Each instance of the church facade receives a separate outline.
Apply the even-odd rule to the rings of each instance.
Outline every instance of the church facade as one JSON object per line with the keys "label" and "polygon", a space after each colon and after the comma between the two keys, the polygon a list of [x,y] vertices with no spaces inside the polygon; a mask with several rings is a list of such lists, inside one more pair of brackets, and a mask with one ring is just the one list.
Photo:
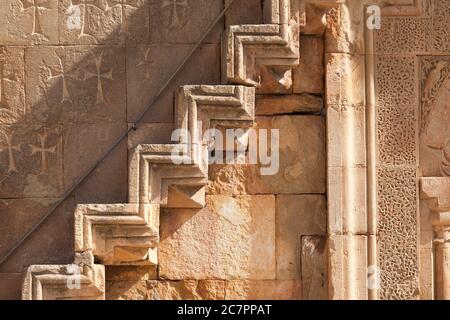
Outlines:
{"label": "church facade", "polygon": [[450,300],[450,0],[3,0],[0,11],[0,299],[52,300],[57,299],[109,299],[169,300],[173,299],[386,300]]}

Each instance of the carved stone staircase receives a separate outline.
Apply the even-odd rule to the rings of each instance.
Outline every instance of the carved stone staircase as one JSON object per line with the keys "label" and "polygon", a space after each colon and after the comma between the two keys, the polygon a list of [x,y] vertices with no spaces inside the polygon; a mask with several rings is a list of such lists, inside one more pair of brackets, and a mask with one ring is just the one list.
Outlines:
{"label": "carved stone staircase", "polygon": [[208,156],[207,141],[202,140],[202,135],[208,128],[221,127],[246,128],[253,126],[254,117],[255,88],[260,85],[259,71],[261,66],[291,69],[299,63],[299,23],[291,17],[290,0],[267,0],[266,7],[268,24],[231,26],[224,36],[223,75],[228,85],[206,86],[184,86],[179,89],[176,99],[175,127],[179,130],[178,140],[173,144],[155,145],[139,145],[132,152],[129,161],[129,204],[79,205],[75,212],[75,262],[71,265],[34,265],[27,268],[22,293],[23,299],[105,299],[105,265],[157,265],[157,248],[159,240],[159,207],[180,208],[202,208],[205,204],[205,189],[208,171]]}

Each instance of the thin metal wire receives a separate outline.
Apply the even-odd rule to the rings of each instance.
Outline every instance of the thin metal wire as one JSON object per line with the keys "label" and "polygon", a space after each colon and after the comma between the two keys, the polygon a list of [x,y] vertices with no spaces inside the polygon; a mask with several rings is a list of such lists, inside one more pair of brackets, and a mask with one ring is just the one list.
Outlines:
{"label": "thin metal wire", "polygon": [[99,165],[107,158],[108,158],[118,145],[121,144],[124,139],[127,138],[130,132],[137,129],[138,125],[142,120],[153,105],[167,88],[172,81],[183,68],[187,62],[192,56],[218,22],[222,19],[225,14],[229,9],[235,0],[230,0],[225,6],[215,20],[211,22],[207,29],[185,57],[178,67],[172,74],[157,93],[151,101],[149,105],[132,124],[114,143],[103,156],[99,158],[94,165],[81,176],[62,196],[60,200],[53,204],[46,214],[41,217],[36,224],[22,236],[0,261],[0,266],[4,263],[15,250],[40,226],[71,194],[92,172],[96,170]]}

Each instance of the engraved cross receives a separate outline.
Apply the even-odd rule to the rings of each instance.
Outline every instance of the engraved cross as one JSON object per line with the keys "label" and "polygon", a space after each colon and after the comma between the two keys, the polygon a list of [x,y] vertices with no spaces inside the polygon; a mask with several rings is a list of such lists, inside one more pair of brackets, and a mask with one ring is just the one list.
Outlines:
{"label": "engraved cross", "polygon": [[119,6],[121,10],[121,27],[120,32],[123,33],[128,33],[128,20],[126,14],[126,7],[129,6],[127,7],[138,8],[129,2],[134,0],[107,0],[108,8],[108,10],[117,6]]}
{"label": "engraved cross", "polygon": [[72,0],[72,5],[79,6],[83,6],[83,19],[81,29],[78,38],[80,38],[87,35],[92,36],[89,32],[88,28],[90,23],[89,16],[90,18],[89,11],[89,7],[96,8],[100,10],[102,10],[102,9],[99,4],[99,0]]}
{"label": "engraved cross", "polygon": [[105,104],[106,106],[106,100],[104,96],[103,85],[102,79],[113,80],[112,71],[112,69],[106,72],[102,72],[101,69],[102,71],[103,54],[103,50],[97,57],[92,54],[94,58],[95,62],[96,72],[85,71],[85,76],[84,80],[87,80],[92,78],[96,78],[97,80],[97,96],[95,105],[101,104]]}
{"label": "engraved cross", "polygon": [[56,152],[56,146],[51,147],[47,148],[45,147],[47,138],[48,136],[45,132],[43,135],[39,134],[40,145],[39,146],[33,145],[30,144],[32,155],[36,154],[37,153],[41,153],[41,171],[44,172],[48,172],[48,160],[47,153],[50,153],[55,154]]}
{"label": "engraved cross", "polygon": [[178,10],[180,9],[178,8],[186,8],[188,5],[188,0],[163,0],[162,7],[163,8],[171,7],[172,13],[172,19],[170,25],[172,27],[181,27],[182,24]]}
{"label": "engraved cross", "polygon": [[21,11],[24,11],[30,8],[34,9],[33,10],[33,24],[32,35],[36,34],[40,34],[43,35],[42,33],[41,22],[39,11],[40,10],[50,9],[50,0],[20,0],[22,5],[22,7]]}
{"label": "engraved cross", "polygon": [[8,109],[8,105],[6,100],[5,83],[8,81],[13,81],[13,79],[7,78],[4,71],[5,61],[1,60],[0,61],[0,109]]}
{"label": "engraved cross", "polygon": [[4,133],[3,134],[6,139],[6,144],[2,145],[0,145],[0,152],[7,150],[8,151],[9,159],[9,164],[8,173],[13,172],[17,172],[17,168],[15,163],[13,151],[21,151],[21,146],[20,144],[16,145],[12,145],[12,134],[8,134]]}
{"label": "engraved cross", "polygon": [[150,65],[154,63],[154,61],[150,59],[150,48],[148,48],[145,50],[141,48],[141,49],[144,59],[140,61],[136,64],[136,67],[145,66],[145,73],[144,78],[145,80],[149,80],[150,78]]}
{"label": "engraved cross", "polygon": [[66,71],[64,65],[61,58],[55,53],[57,57],[59,64],[59,69],[62,70],[58,73],[53,74],[52,70],[50,68],[50,76],[46,79],[48,80],[61,79],[62,81],[62,98],[61,103],[68,102],[72,103],[72,102],[70,94],[68,87],[67,78],[71,77],[73,77],[66,73]]}

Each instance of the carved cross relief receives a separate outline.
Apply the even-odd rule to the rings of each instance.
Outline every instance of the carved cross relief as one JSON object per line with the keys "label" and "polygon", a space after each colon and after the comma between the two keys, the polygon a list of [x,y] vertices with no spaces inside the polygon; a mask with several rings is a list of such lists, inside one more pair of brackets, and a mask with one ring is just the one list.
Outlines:
{"label": "carved cross relief", "polygon": [[78,38],[80,38],[84,36],[93,36],[90,32],[89,27],[90,29],[90,9],[95,9],[102,10],[101,6],[100,8],[99,0],[72,0],[72,5],[80,6],[81,7],[82,5],[83,13],[83,18],[82,20],[80,32]]}
{"label": "carved cross relief", "polygon": [[46,141],[48,136],[49,135],[46,133],[38,135],[39,139],[39,145],[34,145],[30,144],[31,150],[31,154],[33,155],[37,153],[41,153],[41,173],[45,173],[48,172],[48,157],[47,153],[51,154],[55,154],[56,152],[56,146],[48,147],[46,147]]}
{"label": "carved cross relief", "polygon": [[129,32],[128,25],[128,19],[126,15],[126,8],[128,7],[133,8],[137,8],[137,6],[132,4],[135,4],[135,0],[107,0],[108,7],[107,11],[115,7],[120,7],[121,13],[121,26],[120,33],[127,33]]}
{"label": "carved cross relief", "polygon": [[151,75],[150,72],[150,67],[154,62],[154,61],[150,59],[150,48],[147,48],[145,51],[142,47],[141,50],[143,59],[140,60],[136,65],[136,67],[144,66],[145,67],[144,78],[145,80],[149,80]]}
{"label": "carved cross relief", "polygon": [[62,96],[61,105],[65,102],[73,103],[72,102],[68,84],[68,78],[73,78],[67,71],[63,62],[63,61],[59,55],[55,52],[58,62],[58,67],[59,71],[53,71],[51,67],[50,70],[50,75],[47,79],[48,81],[61,79],[62,91]]}
{"label": "carved cross relief", "polygon": [[41,26],[41,22],[40,11],[44,10],[51,9],[50,4],[50,0],[18,0],[21,2],[22,6],[22,11],[27,11],[25,10],[32,9],[33,11],[33,22],[32,35],[39,34],[39,35],[43,35]]}
{"label": "carved cross relief", "polygon": [[4,60],[0,59],[0,110],[4,109],[9,110],[9,107],[6,99],[6,95],[5,86],[7,82],[11,82],[14,81],[14,80],[6,75],[5,70],[5,66],[6,62]]}
{"label": "carved cross relief", "polygon": [[85,75],[84,80],[88,80],[94,78],[97,80],[97,95],[95,105],[103,104],[107,105],[107,101],[104,95],[103,80],[113,80],[113,72],[112,68],[107,71],[102,71],[102,67],[104,51],[103,51],[98,55],[91,54],[94,60],[95,68],[95,72],[90,71],[85,69]]}
{"label": "carved cross relief", "polygon": [[168,25],[172,28],[181,28],[184,24],[182,19],[181,17],[181,13],[182,11],[187,9],[188,5],[188,0],[163,0],[162,4],[162,8],[168,10],[170,10],[171,14],[171,18]]}
{"label": "carved cross relief", "polygon": [[8,152],[8,162],[9,160],[8,169],[8,173],[14,172],[18,172],[14,157],[14,151],[21,151],[21,144],[13,145],[12,141],[13,139],[13,135],[9,133],[7,133],[0,131],[5,139],[5,144],[0,144],[0,153],[5,151]]}

